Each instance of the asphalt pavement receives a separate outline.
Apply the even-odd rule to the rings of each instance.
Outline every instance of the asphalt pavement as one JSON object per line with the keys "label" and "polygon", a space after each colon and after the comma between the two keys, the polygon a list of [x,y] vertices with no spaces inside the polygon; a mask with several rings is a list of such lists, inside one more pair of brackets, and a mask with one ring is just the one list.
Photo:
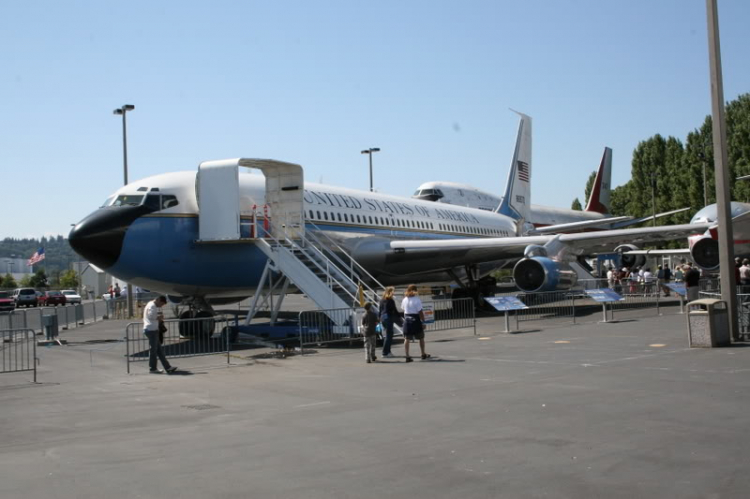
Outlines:
{"label": "asphalt pavement", "polygon": [[132,375],[125,374],[123,334],[126,321],[105,321],[61,333],[68,346],[39,347],[39,383],[33,384],[29,373],[0,374],[0,498],[327,498],[542,498],[720,498],[747,497],[750,488],[748,418],[750,411],[750,349],[743,344],[721,349],[688,349],[685,318],[671,310],[669,315],[637,314],[632,319],[613,324],[523,325],[518,334],[505,334],[502,317],[480,318],[476,337],[471,329],[432,333],[426,342],[433,359],[405,364],[401,343],[393,349],[397,357],[366,365],[362,348],[320,348],[305,356],[261,348],[233,352],[229,366],[221,355],[174,360],[180,369],[176,375],[148,375],[146,363],[134,363]]}

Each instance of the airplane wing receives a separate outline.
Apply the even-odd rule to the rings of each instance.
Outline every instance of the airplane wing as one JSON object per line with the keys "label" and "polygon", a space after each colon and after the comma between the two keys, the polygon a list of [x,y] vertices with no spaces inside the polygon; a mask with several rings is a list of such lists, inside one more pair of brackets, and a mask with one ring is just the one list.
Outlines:
{"label": "airplane wing", "polygon": [[691,235],[704,233],[712,224],[702,223],[591,232],[568,234],[494,238],[480,238],[425,240],[398,240],[390,242],[391,254],[389,260],[401,263],[409,263],[411,269],[418,273],[422,262],[428,262],[431,269],[437,268],[436,261],[440,262],[439,266],[445,268],[507,259],[520,258],[534,251],[540,255],[540,246],[549,258],[564,258],[566,254],[574,256],[609,251],[622,244],[641,244],[653,242],[686,238]]}
{"label": "airplane wing", "polygon": [[608,229],[616,222],[623,222],[632,220],[632,218],[627,216],[621,216],[617,217],[611,217],[600,219],[575,222],[546,226],[534,229],[533,234],[546,234],[576,231],[591,228],[598,228],[600,227]]}
{"label": "airplane wing", "polygon": [[632,219],[617,223],[612,224],[612,229],[619,229],[642,223],[651,220],[660,218],[674,214],[684,212],[689,210],[691,208],[683,208],[681,209],[671,210],[671,211],[659,213],[654,216],[649,216],[643,217],[636,219]]}

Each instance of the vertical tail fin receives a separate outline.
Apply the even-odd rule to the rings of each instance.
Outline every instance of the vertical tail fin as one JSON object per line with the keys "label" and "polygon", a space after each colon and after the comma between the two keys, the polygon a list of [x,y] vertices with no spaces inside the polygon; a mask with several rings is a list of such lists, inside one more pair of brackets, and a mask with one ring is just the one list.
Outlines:
{"label": "vertical tail fin", "polygon": [[532,134],[531,117],[519,112],[513,111],[521,116],[514,153],[504,195],[502,201],[495,212],[511,217],[519,221],[521,226],[530,220],[532,160]]}
{"label": "vertical tail fin", "polygon": [[610,203],[611,181],[612,148],[605,147],[600,166],[595,179],[585,211],[605,214],[609,214]]}

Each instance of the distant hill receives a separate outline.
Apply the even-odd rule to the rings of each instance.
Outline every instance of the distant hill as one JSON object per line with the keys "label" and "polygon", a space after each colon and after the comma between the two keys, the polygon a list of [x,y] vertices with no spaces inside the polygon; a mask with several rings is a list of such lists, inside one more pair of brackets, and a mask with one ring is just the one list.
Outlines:
{"label": "distant hill", "polygon": [[0,241],[0,258],[14,257],[27,259],[31,257],[40,247],[44,248],[46,256],[44,262],[40,263],[36,268],[43,267],[46,263],[47,275],[51,276],[60,271],[70,269],[73,262],[84,260],[74,252],[70,246],[67,239],[60,235],[56,237],[42,237],[41,239],[31,238],[18,239],[12,238],[6,238]]}

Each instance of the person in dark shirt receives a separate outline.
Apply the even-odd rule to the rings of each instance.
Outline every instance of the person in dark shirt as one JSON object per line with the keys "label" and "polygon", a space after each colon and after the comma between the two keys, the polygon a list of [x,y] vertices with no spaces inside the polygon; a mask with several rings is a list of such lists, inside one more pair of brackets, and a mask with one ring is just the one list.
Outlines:
{"label": "person in dark shirt", "polygon": [[699,290],[700,272],[694,268],[692,262],[688,262],[683,269],[685,273],[683,278],[686,286],[688,303],[689,302],[699,299]]}
{"label": "person in dark shirt", "polygon": [[376,331],[376,327],[379,321],[377,314],[372,309],[372,304],[368,302],[364,305],[365,313],[362,319],[364,342],[367,364],[377,360],[375,353],[377,338]]}
{"label": "person in dark shirt", "polygon": [[394,358],[391,349],[394,332],[394,324],[400,316],[393,298],[395,289],[392,287],[387,287],[384,292],[381,300],[379,304],[379,309],[381,325],[383,329],[383,345],[382,356],[385,358]]}

